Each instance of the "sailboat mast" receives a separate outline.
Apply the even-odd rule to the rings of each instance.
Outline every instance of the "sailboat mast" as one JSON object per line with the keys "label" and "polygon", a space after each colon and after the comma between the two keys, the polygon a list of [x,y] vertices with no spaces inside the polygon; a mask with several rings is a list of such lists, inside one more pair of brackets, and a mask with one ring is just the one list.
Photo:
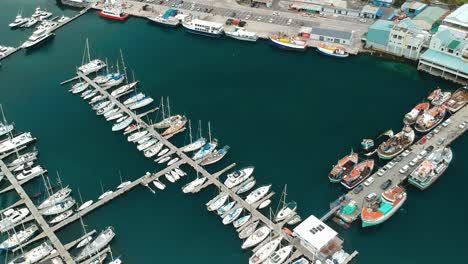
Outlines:
{"label": "sailboat mast", "polygon": [[211,142],[212,141],[211,136],[211,129],[210,120],[208,123],[209,137],[209,142]]}
{"label": "sailboat mast", "polygon": [[46,181],[43,173],[41,173],[41,176],[43,180],[45,189],[47,193],[47,196],[50,197],[51,193],[50,195],[48,185]]}
{"label": "sailboat mast", "polygon": [[82,58],[82,62],[81,65],[84,65],[85,64],[87,49],[88,44],[88,40],[86,37],[85,46],[85,47]]}
{"label": "sailboat mast", "polygon": [[57,172],[58,184],[60,185],[61,189],[63,188],[61,179],[58,170]]}
{"label": "sailboat mast", "polygon": [[119,176],[121,184],[123,182],[121,172],[119,169],[118,173],[119,171]]}
{"label": "sailboat mast", "polygon": [[126,83],[128,84],[127,70],[124,62],[123,54],[121,49],[120,48],[120,52],[122,63],[125,76]]}
{"label": "sailboat mast", "polygon": [[51,193],[52,193],[52,188],[49,177],[47,177],[48,187]]}
{"label": "sailboat mast", "polygon": [[165,114],[164,101],[164,97],[161,97],[161,103],[162,115],[162,119],[165,119]]}
{"label": "sailboat mast", "polygon": [[105,61],[106,59],[106,73],[108,76],[109,72],[109,69],[108,60],[106,57]]}
{"label": "sailboat mast", "polygon": [[191,120],[190,119],[188,120],[189,124],[189,132],[190,142],[191,144],[193,139],[192,138],[192,131],[191,124]]}
{"label": "sailboat mast", "polygon": [[100,179],[100,185],[102,193],[104,193],[103,184],[102,186],[102,182]]}
{"label": "sailboat mast", "polygon": [[91,60],[90,55],[89,42],[87,37],[86,42],[87,52],[88,62],[92,61]]}
{"label": "sailboat mast", "polygon": [[199,120],[199,125],[198,123],[199,129],[198,127],[199,131],[199,137],[202,138],[202,133],[201,120]]}
{"label": "sailboat mast", "polygon": [[4,124],[7,125],[7,121],[5,117],[2,104],[0,104],[0,107],[1,111]]}
{"label": "sailboat mast", "polygon": [[167,98],[167,104],[168,112],[168,116],[171,116],[170,106],[169,95]]}

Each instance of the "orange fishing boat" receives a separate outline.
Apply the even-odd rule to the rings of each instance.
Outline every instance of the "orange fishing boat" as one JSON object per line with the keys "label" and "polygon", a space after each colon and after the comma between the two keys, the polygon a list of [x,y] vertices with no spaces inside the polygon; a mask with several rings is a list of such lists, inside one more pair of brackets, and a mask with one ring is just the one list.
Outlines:
{"label": "orange fishing boat", "polygon": [[357,186],[369,176],[370,176],[374,166],[374,160],[365,160],[358,164],[352,169],[350,173],[346,174],[343,178],[341,182],[342,185],[349,189],[351,189]]}
{"label": "orange fishing boat", "polygon": [[431,101],[437,97],[438,97],[441,92],[441,90],[442,89],[438,88],[436,89],[432,92],[431,93],[427,98],[427,99]]}
{"label": "orange fishing boat", "polygon": [[409,125],[414,124],[419,116],[429,109],[430,105],[428,102],[424,102],[417,105],[408,113],[405,116],[403,122],[407,125]]}
{"label": "orange fishing boat", "polygon": [[454,92],[445,104],[446,108],[449,112],[454,113],[461,109],[461,108],[467,104],[468,100],[468,91],[464,88],[460,88]]}
{"label": "orange fishing boat", "polygon": [[329,181],[335,183],[341,181],[344,175],[345,175],[357,164],[358,160],[358,154],[351,151],[352,152],[348,155],[339,160],[336,165],[333,166],[333,168],[329,174]]}
{"label": "orange fishing boat", "polygon": [[[361,213],[362,227],[366,227],[380,224],[387,220],[403,205],[406,200],[407,195],[404,189],[398,186],[394,186],[391,190],[386,191],[379,199],[369,202],[369,204],[362,209]],[[392,201],[386,199],[386,197],[390,198]]]}

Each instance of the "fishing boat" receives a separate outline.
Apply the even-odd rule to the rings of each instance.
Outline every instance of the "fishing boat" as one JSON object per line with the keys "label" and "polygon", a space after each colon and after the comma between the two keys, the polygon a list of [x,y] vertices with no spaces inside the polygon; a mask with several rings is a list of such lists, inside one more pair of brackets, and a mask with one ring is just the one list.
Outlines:
{"label": "fishing boat", "polygon": [[243,243],[241,247],[242,249],[246,249],[255,246],[260,243],[267,238],[271,231],[269,227],[265,226],[261,226],[261,227],[255,230]]}
{"label": "fishing boat", "polygon": [[88,244],[89,244],[89,242],[93,239],[92,236],[87,236],[87,237],[80,241],[76,247],[79,248],[81,248]]}
{"label": "fishing boat", "polygon": [[98,13],[100,17],[119,21],[125,21],[129,16],[128,14],[124,13],[122,8],[121,5],[123,4],[114,0],[112,1],[113,0],[109,1],[106,1],[102,10],[98,11]]}
{"label": "fishing boat", "polygon": [[251,32],[246,30],[245,29],[240,27],[236,27],[234,31],[225,31],[225,35],[232,38],[240,40],[254,42],[258,40],[258,36],[255,32]]}
{"label": "fishing boat", "polygon": [[252,175],[254,171],[254,167],[253,166],[249,166],[233,172],[228,174],[226,180],[224,181],[224,185],[229,188],[232,188],[240,184],[246,180]]}
{"label": "fishing boat", "polygon": [[148,158],[150,158],[156,155],[162,148],[164,146],[163,143],[157,143],[156,145],[152,146],[144,151],[144,156]]}
{"label": "fishing boat", "polygon": [[193,160],[200,160],[204,158],[214,151],[213,150],[217,147],[218,141],[217,143],[217,139],[213,139],[213,141],[211,141],[203,146],[200,150],[195,153],[192,157]]}
{"label": "fishing boat", "polygon": [[52,206],[57,203],[61,202],[68,198],[70,194],[72,191],[72,189],[67,186],[63,188],[51,195],[38,206],[38,209],[41,210]]}
{"label": "fishing boat", "polygon": [[15,247],[22,244],[28,240],[36,233],[38,229],[37,225],[33,224],[32,225],[18,232],[16,232],[11,236],[0,244],[0,249],[3,250],[7,250]]}
{"label": "fishing boat", "polygon": [[174,177],[170,174],[167,173],[164,175],[165,177],[169,182],[174,183],[175,181]]}
{"label": "fishing boat", "polygon": [[280,222],[288,218],[293,214],[294,214],[297,208],[297,203],[294,201],[293,201],[286,203],[283,200],[283,206],[278,212],[275,217],[275,222]]}
{"label": "fishing boat", "polygon": [[430,93],[430,94],[427,98],[427,100],[431,101],[435,99],[435,98],[439,96],[442,91],[440,88],[438,88],[436,89]]}
{"label": "fishing boat", "polygon": [[[272,254],[270,256],[267,260],[262,263],[267,264],[281,264],[285,262],[286,260],[291,254],[293,250],[293,246],[292,245],[288,245],[279,249]],[[339,262],[342,263],[344,262]]]}
{"label": "fishing boat", "polygon": [[13,29],[21,27],[22,25],[28,22],[27,18],[23,18],[21,14],[19,14],[15,17],[14,21],[9,24],[9,27]]}
{"label": "fishing boat", "polygon": [[141,99],[132,104],[128,105],[128,108],[131,110],[135,110],[141,108],[150,104],[154,101],[154,99],[150,97],[145,97]]}
{"label": "fishing boat", "polygon": [[267,194],[271,187],[271,184],[263,186],[262,186],[258,188],[253,191],[247,196],[245,200],[248,204],[252,204],[258,201],[263,198]]}
{"label": "fishing boat", "polygon": [[374,165],[374,160],[365,160],[356,165],[349,173],[344,176],[341,182],[341,184],[347,188],[348,189],[352,189],[358,185],[366,179],[371,175]]}
{"label": "fishing boat", "polygon": [[115,235],[113,228],[114,227],[108,227],[98,235],[91,243],[87,244],[75,259],[75,261],[79,262],[97,253],[109,244],[114,237]]}
{"label": "fishing boat", "polygon": [[49,223],[51,224],[55,224],[63,221],[68,218],[72,215],[74,214],[73,210],[68,210],[58,215],[52,219]]}
{"label": "fishing boat", "polygon": [[19,174],[15,177],[20,181],[24,180],[28,178],[32,178],[39,175],[44,173],[46,171],[39,165],[38,165],[34,167],[33,168],[24,170]]}
{"label": "fishing boat", "polygon": [[285,50],[292,51],[296,51],[303,52],[305,51],[308,43],[298,38],[293,36],[292,37],[275,35],[269,37],[270,41],[270,44],[275,47]]}
{"label": "fishing boat", "polygon": [[137,81],[127,84],[124,85],[118,88],[111,92],[111,95],[114,97],[118,97],[127,92],[131,90],[136,86],[138,82]]}
{"label": "fishing boat", "polygon": [[28,39],[28,40],[24,42],[21,46],[21,48],[26,49],[32,48],[35,47],[49,39],[50,39],[55,36],[55,34],[48,31],[42,30],[38,31],[40,32],[36,32],[31,35]]}
{"label": "fishing boat", "polygon": [[333,57],[341,58],[345,58],[349,56],[349,54],[344,47],[340,47],[329,45],[324,44],[326,43],[320,43],[322,44],[318,44],[317,49],[319,52],[325,55]]}
{"label": "fishing boat", "polygon": [[41,215],[54,215],[62,213],[73,207],[76,203],[76,201],[72,198],[67,198],[67,199],[61,202],[59,202],[52,206],[39,211]]}
{"label": "fishing boat", "polygon": [[388,139],[380,144],[377,149],[378,156],[382,159],[391,159],[403,152],[406,148],[412,144],[415,138],[415,133],[413,129],[409,126],[405,126],[402,131],[392,136]]}
{"label": "fishing boat", "polygon": [[35,18],[26,18],[26,23],[22,24],[21,27],[26,28],[32,27],[33,26],[37,23],[38,23],[39,20]]}
{"label": "fishing boat", "polygon": [[385,195],[371,202],[366,206],[362,209],[361,213],[362,227],[366,227],[381,224],[387,220],[403,205],[406,200],[407,195],[405,191],[402,187],[396,186],[386,192],[392,193],[393,201],[389,201],[385,199]]}
{"label": "fishing boat", "polygon": [[119,131],[124,129],[130,125],[133,121],[133,118],[129,116],[127,118],[122,121],[113,125],[112,130],[113,131]]}
{"label": "fishing boat", "polygon": [[188,193],[194,191],[194,189],[202,185],[206,182],[207,178],[205,177],[200,177],[182,187],[183,194],[184,193]]}
{"label": "fishing boat", "polygon": [[249,264],[258,264],[263,262],[277,249],[280,244],[282,237],[280,237],[270,241],[259,248],[257,250],[249,259]]}
{"label": "fishing boat", "polygon": [[54,249],[48,242],[45,242],[18,257],[7,263],[12,264],[31,264],[39,262],[42,259],[49,255]]}
{"label": "fishing boat", "polygon": [[442,122],[446,114],[446,110],[445,106],[434,106],[426,112],[421,115],[416,121],[415,130],[419,132],[424,133],[430,131],[440,123]]}
{"label": "fishing boat", "polygon": [[450,148],[438,148],[428,155],[426,159],[409,175],[408,182],[416,187],[421,190],[425,190],[435,182],[445,171],[448,167],[453,158],[452,152]]}
{"label": "fishing boat", "polygon": [[[99,115],[103,115],[108,112],[112,110],[114,108],[115,104],[116,103],[112,102],[111,103],[97,111],[96,114]],[[118,109],[117,107],[116,109]]]}
{"label": "fishing boat", "polygon": [[138,141],[144,137],[150,132],[146,130],[141,130],[143,131],[138,131],[132,134],[127,137],[128,142],[134,142]]}
{"label": "fishing boat", "polygon": [[161,190],[164,190],[166,187],[167,186],[158,180],[154,180],[153,183],[155,187]]}
{"label": "fishing boat", "polygon": [[9,209],[3,212],[3,215],[1,220],[0,221],[0,232],[5,232],[9,230],[15,226],[16,224],[20,222],[29,215],[30,211],[26,208],[21,208],[19,209]]}
{"label": "fishing boat", "polygon": [[37,159],[38,152],[37,151],[33,151],[21,155],[17,157],[17,158],[7,165],[8,168],[11,169],[21,165],[25,163],[33,161]]}
{"label": "fishing boat", "polygon": [[374,145],[374,140],[370,139],[364,139],[361,141],[361,145],[364,150],[367,150],[373,147]]}
{"label": "fishing boat", "polygon": [[216,211],[218,215],[222,215],[231,210],[236,205],[236,201],[232,201],[226,204],[221,207]]}
{"label": "fishing boat", "polygon": [[328,177],[329,177],[330,182],[334,183],[339,182],[342,180],[343,176],[347,174],[350,170],[352,170],[357,163],[358,161],[358,154],[351,151],[352,152],[348,155],[339,160],[338,161],[336,165],[334,165]]}
{"label": "fishing boat", "polygon": [[220,38],[222,35],[224,30],[223,28],[223,24],[215,22],[207,21],[199,19],[194,19],[188,18],[187,20],[182,23],[183,27],[190,33],[206,36],[216,38]]}
{"label": "fishing boat", "polygon": [[249,191],[255,186],[256,182],[256,180],[252,178],[249,178],[253,180],[246,180],[244,184],[242,184],[236,192],[236,194],[242,194]]}
{"label": "fishing boat", "polygon": [[454,92],[450,98],[445,104],[446,109],[451,113],[455,113],[456,112],[466,105],[468,101],[468,90],[465,89],[467,88],[459,88]]}
{"label": "fishing boat", "polygon": [[252,235],[256,229],[259,224],[259,220],[257,220],[249,224],[239,233],[239,237],[240,239],[244,239]]}
{"label": "fishing boat", "polygon": [[178,10],[169,8],[164,14],[160,14],[159,16],[151,16],[147,18],[153,23],[156,24],[175,28],[175,27],[179,26],[180,22],[179,18],[176,17],[177,13],[178,15]]}
{"label": "fishing boat", "polygon": [[37,138],[32,137],[31,133],[27,132],[28,133],[22,133],[15,136],[11,138],[9,138],[5,140],[0,143],[0,153],[6,153],[19,148],[24,145],[26,145],[31,142],[35,140]]}
{"label": "fishing boat", "polygon": [[214,201],[208,205],[207,209],[209,210],[207,211],[215,211],[222,207],[224,205],[228,198],[229,197],[228,194],[223,194]]}
{"label": "fishing boat", "polygon": [[451,96],[451,92],[442,92],[438,94],[431,102],[434,106],[439,106],[444,104]]}
{"label": "fishing boat", "polygon": [[236,228],[238,228],[242,226],[248,222],[250,220],[251,216],[250,214],[248,215],[246,215],[237,219],[238,220],[233,221],[233,226]]}
{"label": "fishing boat", "polygon": [[431,105],[427,102],[425,102],[417,105],[408,113],[405,116],[403,120],[404,124],[409,125],[411,125],[415,123],[418,117],[428,110],[430,106]]}
{"label": "fishing boat", "polygon": [[185,126],[187,122],[187,118],[184,116],[183,116],[175,122],[160,135],[164,136],[168,136],[176,133],[185,127]]}
{"label": "fishing boat", "polygon": [[233,209],[227,213],[227,215],[223,218],[222,223],[225,225],[231,224],[234,221],[240,216],[243,211],[243,209],[242,207],[238,207],[240,208]]}
{"label": "fishing boat", "polygon": [[200,165],[205,166],[218,162],[220,160],[227,154],[230,147],[226,145],[222,148],[218,150],[216,150],[212,152],[201,160]]}

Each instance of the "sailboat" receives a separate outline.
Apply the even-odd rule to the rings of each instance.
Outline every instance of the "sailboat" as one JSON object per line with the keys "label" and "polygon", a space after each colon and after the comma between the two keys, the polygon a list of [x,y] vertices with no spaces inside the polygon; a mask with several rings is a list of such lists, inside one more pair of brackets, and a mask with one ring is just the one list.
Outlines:
{"label": "sailboat", "polygon": [[278,238],[271,240],[270,238],[270,242],[269,242],[265,244],[257,250],[253,256],[249,259],[249,264],[257,264],[261,263],[267,259],[278,247],[281,243],[282,237],[278,237]]}
{"label": "sailboat", "polygon": [[[105,67],[106,67],[106,63],[98,59],[91,60],[90,56],[89,47],[89,43],[88,39],[86,39],[85,50],[83,55],[82,64],[79,68],[78,66],[78,71],[84,74],[85,75],[87,75],[91,73],[96,72],[100,70]],[[87,62],[85,64],[85,58],[87,58]]]}
{"label": "sailboat", "polygon": [[33,224],[32,225],[18,232],[16,232],[11,236],[0,244],[0,249],[3,250],[7,250],[15,247],[19,245],[20,245],[28,240],[35,234],[38,229],[37,225]]}
{"label": "sailboat", "polygon": [[199,149],[204,145],[206,144],[206,139],[202,137],[201,130],[201,123],[199,123],[199,138],[195,141],[193,143],[192,138],[192,133],[191,122],[189,119],[189,130],[190,144],[187,145],[180,148],[181,151],[186,152],[191,152]]}
{"label": "sailboat", "polygon": [[98,197],[98,200],[102,200],[103,199],[107,196],[112,194],[114,192],[110,190],[109,190],[105,192],[104,191],[103,187],[102,182],[100,182],[102,194]]}
{"label": "sailboat", "polygon": [[209,143],[206,144],[192,156],[192,159],[195,160],[199,160],[204,158],[210,154],[216,148],[218,144],[217,139],[213,139],[212,141],[211,134],[211,129],[210,122],[208,122],[209,134]]}
{"label": "sailboat", "polygon": [[163,119],[159,122],[155,124],[153,124],[153,127],[159,129],[163,129],[171,127],[172,125],[182,118],[182,116],[178,115],[171,116],[170,107],[169,98],[168,96],[167,101],[168,117],[165,116],[164,99],[165,98],[161,98],[161,103],[162,117]]}
{"label": "sailboat", "polygon": [[2,105],[0,103],[0,108],[2,113],[3,121],[4,122],[0,122],[0,136],[1,136],[5,135],[9,133],[14,129],[14,125],[12,124],[8,124],[7,122],[4,114]]}
{"label": "sailboat", "polygon": [[297,208],[297,203],[293,201],[286,203],[286,198],[287,194],[286,189],[287,191],[287,185],[285,185],[282,195],[281,201],[280,204],[282,204],[282,208],[280,209],[276,215],[274,220],[275,222],[279,222],[284,220],[287,218],[288,218],[294,214]]}
{"label": "sailboat", "polygon": [[231,148],[227,145],[222,148],[218,150],[215,150],[201,160],[200,165],[204,166],[212,164],[217,162],[223,158],[228,152],[228,150]]}

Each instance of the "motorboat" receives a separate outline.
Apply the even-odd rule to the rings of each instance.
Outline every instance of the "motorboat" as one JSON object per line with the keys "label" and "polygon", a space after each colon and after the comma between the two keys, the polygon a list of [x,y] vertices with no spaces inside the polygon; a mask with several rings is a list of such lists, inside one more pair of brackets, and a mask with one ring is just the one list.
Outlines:
{"label": "motorboat", "polygon": [[28,22],[27,18],[23,18],[21,14],[18,14],[15,18],[15,20],[9,24],[9,27],[13,29],[20,27],[24,24]]}
{"label": "motorboat", "polygon": [[222,223],[225,225],[231,224],[234,221],[240,216],[243,211],[243,209],[242,207],[238,207],[240,208],[233,209],[227,213],[227,215],[223,218]]}
{"label": "motorboat", "polygon": [[32,48],[37,46],[47,40],[50,39],[55,36],[55,34],[48,31],[42,31],[42,30],[39,32],[33,33],[31,37],[29,37],[27,41],[24,42],[21,46],[21,48],[26,49]]}
{"label": "motorboat", "polygon": [[247,196],[245,200],[248,204],[252,204],[258,201],[264,197],[266,196],[271,187],[271,184],[263,186],[262,186],[258,188],[253,191]]}
{"label": "motorboat", "polygon": [[206,182],[207,178],[205,177],[201,177],[199,178],[198,178],[184,186],[183,187],[182,189],[183,193],[187,193],[191,192],[196,188],[202,185]]}
{"label": "motorboat", "polygon": [[228,194],[224,194],[220,196],[215,200],[207,206],[208,211],[213,211],[217,210],[222,206],[223,206],[229,197],[229,195]]}
{"label": "motorboat", "polygon": [[248,222],[250,220],[251,216],[249,213],[248,215],[246,215],[237,219],[238,220],[233,221],[233,226],[236,228],[238,228],[242,226]]}
{"label": "motorboat", "polygon": [[45,242],[18,257],[7,263],[12,264],[30,264],[37,263],[42,259],[49,255],[54,249],[48,242]]}
{"label": "motorboat", "polygon": [[9,209],[3,212],[2,220],[0,220],[0,232],[5,232],[9,230],[15,226],[16,224],[20,222],[29,215],[30,211],[26,208],[22,208],[18,209]]}
{"label": "motorboat", "polygon": [[166,187],[167,186],[158,180],[154,180],[153,183],[155,186],[157,188],[161,190],[164,190]]}
{"label": "motorboat", "polygon": [[[249,178],[249,179],[245,181],[245,183],[240,186],[236,192],[236,194],[242,194],[249,191],[255,186],[256,182],[256,180],[252,178]],[[249,180],[250,179],[252,180]]]}
{"label": "motorboat", "polygon": [[0,249],[3,250],[7,250],[15,247],[22,244],[28,240],[36,233],[38,229],[37,225],[33,224],[32,225],[18,232],[16,232],[7,239],[3,241],[0,245]]}
{"label": "motorboat", "polygon": [[38,152],[37,151],[33,151],[21,155],[17,157],[17,158],[7,165],[10,169],[21,165],[25,163],[33,161],[37,159]]}
{"label": "motorboat", "polygon": [[20,148],[20,147],[29,143],[35,140],[37,138],[32,137],[31,133],[27,132],[28,133],[22,133],[13,137],[14,138],[9,138],[1,142],[0,143],[0,153],[6,153],[13,150]]}
{"label": "motorboat", "polygon": [[266,260],[269,256],[273,254],[280,244],[282,237],[280,237],[270,241],[262,246],[251,256],[249,260],[249,264],[259,264]]}
{"label": "motorboat", "polygon": [[249,224],[240,232],[239,231],[239,235],[238,235],[240,239],[244,239],[252,235],[256,229],[260,222],[258,221],[260,220],[257,220]]}
{"label": "motorboat", "polygon": [[34,167],[28,170],[29,169],[24,170],[19,174],[15,177],[20,181],[24,180],[28,178],[32,178],[39,175],[44,173],[46,171],[39,165],[38,165]]}
{"label": "motorboat", "polygon": [[232,188],[240,184],[246,180],[251,176],[254,171],[254,167],[253,166],[249,166],[249,167],[244,168],[233,172],[228,174],[226,179],[224,183],[228,188]]}
{"label": "motorboat", "polygon": [[73,210],[70,209],[58,215],[52,219],[49,223],[51,224],[55,224],[61,222],[70,217],[70,216],[74,214]]}
{"label": "motorboat", "polygon": [[95,60],[91,60],[87,63],[82,65],[83,66],[78,67],[78,71],[84,74],[85,75],[87,75],[91,73],[96,72],[100,70],[105,67],[106,67],[106,63],[101,60],[97,59],[93,59]]}

